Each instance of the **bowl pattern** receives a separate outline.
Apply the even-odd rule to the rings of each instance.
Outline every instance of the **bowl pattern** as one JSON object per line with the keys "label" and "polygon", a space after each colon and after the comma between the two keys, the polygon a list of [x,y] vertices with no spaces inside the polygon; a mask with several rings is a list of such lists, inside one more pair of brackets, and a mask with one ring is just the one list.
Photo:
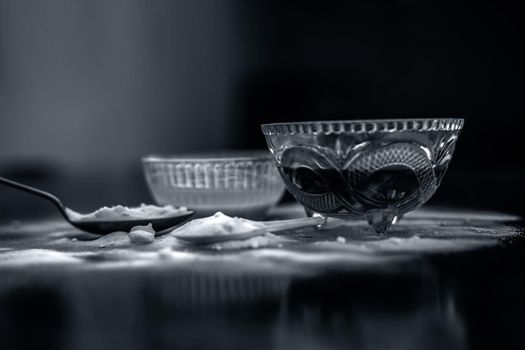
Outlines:
{"label": "bowl pattern", "polygon": [[334,121],[269,124],[261,126],[268,145],[287,188],[298,201],[303,204],[309,214],[316,212],[327,216],[344,217],[365,217],[376,232],[383,233],[402,215],[424,204],[434,193],[440,184],[452,156],[463,123],[463,119],[419,119],[409,120]]}
{"label": "bowl pattern", "polygon": [[143,167],[147,183],[153,196],[158,204],[171,204],[175,206],[185,206],[195,210],[198,216],[211,215],[217,211],[222,211],[227,214],[251,217],[262,216],[267,209],[278,202],[284,191],[284,187],[270,153],[253,152],[247,155],[228,154],[210,157],[201,155],[165,157],[150,156],[143,158]]}

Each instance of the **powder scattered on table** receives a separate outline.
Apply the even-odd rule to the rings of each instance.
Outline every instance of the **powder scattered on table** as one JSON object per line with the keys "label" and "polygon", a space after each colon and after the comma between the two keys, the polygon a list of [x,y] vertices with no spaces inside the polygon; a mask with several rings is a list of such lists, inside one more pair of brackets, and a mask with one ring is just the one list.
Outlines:
{"label": "powder scattered on table", "polygon": [[212,244],[210,247],[211,249],[220,251],[225,250],[257,249],[262,248],[275,247],[279,248],[282,247],[283,243],[290,242],[293,240],[288,239],[275,235],[271,233],[266,233],[262,235],[242,240],[233,240]]}

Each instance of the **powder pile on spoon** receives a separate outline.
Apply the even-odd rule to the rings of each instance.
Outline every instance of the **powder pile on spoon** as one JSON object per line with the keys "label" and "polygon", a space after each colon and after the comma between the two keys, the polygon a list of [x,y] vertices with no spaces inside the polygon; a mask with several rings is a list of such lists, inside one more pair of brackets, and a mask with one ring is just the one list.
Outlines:
{"label": "powder pile on spoon", "polygon": [[227,249],[258,248],[268,246],[277,246],[287,240],[271,233],[264,223],[237,217],[230,217],[220,212],[216,212],[213,216],[193,220],[172,231],[170,234],[180,240],[194,244],[201,245],[205,245],[212,249],[219,250]]}
{"label": "powder pile on spoon", "polygon": [[193,220],[172,231],[171,234],[176,237],[190,242],[204,244],[214,243],[219,241],[228,240],[233,238],[240,239],[254,236],[264,234],[268,232],[264,224],[246,219],[237,217],[229,217],[221,212],[217,212],[212,216]]}
{"label": "powder pile on spoon", "polygon": [[67,208],[67,213],[71,220],[83,222],[98,221],[112,221],[136,219],[163,218],[172,216],[178,213],[187,211],[186,207],[176,208],[171,205],[159,206],[142,204],[138,207],[128,207],[120,205],[109,207],[103,207],[91,213],[86,214],[82,214]]}

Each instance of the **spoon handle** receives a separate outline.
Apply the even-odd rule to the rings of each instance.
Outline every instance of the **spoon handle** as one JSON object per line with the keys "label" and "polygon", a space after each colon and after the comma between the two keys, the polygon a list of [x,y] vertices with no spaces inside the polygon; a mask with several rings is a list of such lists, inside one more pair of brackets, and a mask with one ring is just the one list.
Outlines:
{"label": "spoon handle", "polygon": [[25,185],[5,178],[0,177],[0,182],[6,185],[23,191],[40,197],[52,202],[60,211],[65,218],[69,220],[66,213],[66,208],[63,204],[58,198],[51,194],[47,192]]}
{"label": "spoon handle", "polygon": [[291,219],[287,220],[265,221],[262,222],[270,232],[275,232],[296,229],[304,227],[313,226],[323,226],[326,222],[326,217],[305,217],[307,218]]}

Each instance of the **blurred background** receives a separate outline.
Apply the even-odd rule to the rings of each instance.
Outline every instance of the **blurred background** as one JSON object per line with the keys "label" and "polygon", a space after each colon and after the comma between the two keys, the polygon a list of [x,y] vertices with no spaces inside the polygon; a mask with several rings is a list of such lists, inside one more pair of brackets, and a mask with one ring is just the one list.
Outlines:
{"label": "blurred background", "polygon": [[[525,32],[522,7],[519,1],[470,2],[433,0],[375,1],[294,1],[188,0],[184,1],[108,0],[85,1],[79,0],[20,1],[0,0],[0,175],[54,192],[73,208],[88,211],[104,205],[151,202],[141,171],[140,156],[151,153],[174,153],[223,149],[262,149],[266,146],[258,125],[265,122],[311,120],[426,117],[463,117],[467,120],[452,163],[442,186],[430,203],[506,211],[521,213],[525,196],[522,121],[525,110],[525,93],[523,40]],[[11,220],[54,211],[48,204],[2,186],[0,190],[0,220]]]}

